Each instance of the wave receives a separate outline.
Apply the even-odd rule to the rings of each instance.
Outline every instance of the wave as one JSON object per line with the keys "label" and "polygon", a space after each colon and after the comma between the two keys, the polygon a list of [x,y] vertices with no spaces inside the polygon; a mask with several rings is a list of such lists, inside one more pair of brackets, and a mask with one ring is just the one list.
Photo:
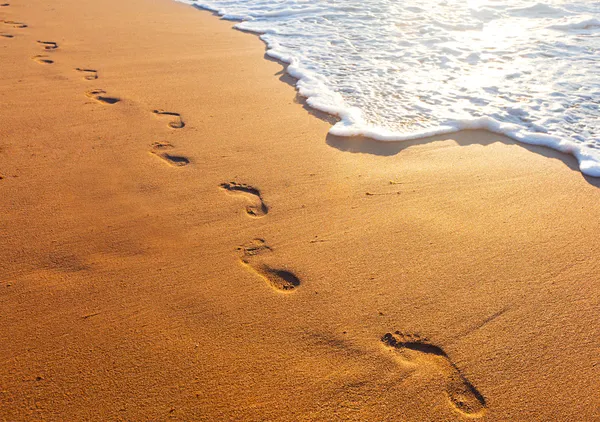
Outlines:
{"label": "wave", "polygon": [[549,29],[563,30],[567,31],[572,30],[581,30],[600,29],[600,19],[589,17],[582,20],[578,20],[564,23],[562,24],[556,24],[548,26]]}
{"label": "wave", "polygon": [[[507,136],[519,142],[548,147],[574,156],[578,160],[581,173],[600,178],[600,136],[593,131],[598,115],[598,87],[593,76],[595,59],[584,46],[568,44],[558,37],[554,43],[545,38],[533,39],[529,50],[504,45],[500,48],[482,48],[474,52],[470,45],[457,43],[465,33],[483,34],[490,28],[497,28],[499,40],[522,33],[498,24],[502,16],[525,16],[542,20],[540,29],[570,30],[595,28],[600,23],[598,19],[577,15],[578,20],[563,21],[572,12],[538,3],[529,7],[496,9],[497,20],[488,26],[477,20],[466,21],[472,11],[464,15],[465,22],[452,24],[443,11],[405,8],[399,11],[403,20],[390,26],[385,14],[375,16],[382,22],[375,30],[365,17],[373,18],[375,11],[389,13],[395,5],[394,0],[376,0],[380,8],[369,6],[363,10],[352,4],[345,5],[344,12],[326,2],[298,3],[294,0],[262,0],[266,5],[249,7],[246,0],[214,0],[211,4],[185,0],[178,0],[217,13],[225,19],[241,21],[234,28],[258,34],[267,46],[267,55],[287,64],[286,71],[297,80],[296,87],[308,106],[336,117],[340,120],[329,129],[332,135],[347,137],[363,136],[381,141],[395,142],[474,129],[482,129]],[[494,69],[490,64],[507,69],[498,75],[486,75],[479,90],[468,91],[473,82],[467,73],[473,68]],[[417,22],[408,27],[402,23],[427,14],[427,22]],[[394,31],[412,30],[411,40],[401,31],[397,44],[389,42],[396,39]],[[435,80],[437,69],[445,69],[446,79]],[[591,73],[581,66],[572,69],[572,60],[590,67]],[[533,68],[513,64],[530,59]],[[407,122],[398,130],[388,127],[399,121]],[[523,97],[523,86],[536,96]],[[454,91],[444,90],[449,83],[458,85]],[[559,17],[563,19],[549,27],[546,23]],[[417,71],[425,65],[434,72]],[[520,36],[530,37],[527,26]],[[426,91],[415,91],[415,87],[423,87]],[[467,85],[457,84],[462,77]],[[228,7],[216,7],[224,2]]]}

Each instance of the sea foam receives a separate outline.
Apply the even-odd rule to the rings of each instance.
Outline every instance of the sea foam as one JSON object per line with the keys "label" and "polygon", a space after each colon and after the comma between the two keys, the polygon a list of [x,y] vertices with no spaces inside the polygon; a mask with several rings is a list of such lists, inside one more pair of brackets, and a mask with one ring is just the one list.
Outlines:
{"label": "sea foam", "polygon": [[226,19],[237,20],[236,28],[257,33],[266,44],[268,55],[288,64],[287,72],[297,80],[297,88],[309,106],[339,117],[329,133],[340,136],[364,136],[383,141],[399,141],[471,129],[482,129],[506,135],[520,142],[548,147],[576,156],[583,174],[600,177],[600,3],[581,0],[553,0],[542,3],[523,0],[407,0],[401,3],[394,0],[344,0],[179,0],[197,7],[216,12]]}

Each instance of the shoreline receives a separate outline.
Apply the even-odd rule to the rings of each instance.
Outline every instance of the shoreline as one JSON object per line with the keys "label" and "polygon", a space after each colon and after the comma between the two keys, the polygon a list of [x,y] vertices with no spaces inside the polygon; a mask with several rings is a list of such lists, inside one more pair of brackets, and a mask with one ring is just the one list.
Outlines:
{"label": "shoreline", "polygon": [[[359,116],[348,106],[341,104],[326,104],[320,108],[308,105],[310,101],[320,96],[315,93],[315,87],[309,87],[307,91],[312,92],[312,96],[304,95],[301,90],[310,84],[311,77],[300,68],[291,73],[288,69],[294,59],[293,57],[283,58],[282,53],[272,52],[276,48],[269,45],[268,41],[263,38],[264,32],[259,32],[239,27],[247,20],[228,15],[222,11],[205,6],[187,3],[181,0],[176,0],[188,5],[197,10],[207,12],[227,22],[233,22],[233,29],[256,36],[265,44],[265,58],[276,61],[282,66],[289,77],[295,81],[293,86],[309,108],[321,114],[331,116],[332,127],[329,132],[330,136],[342,138],[360,138],[374,141],[387,142],[394,142],[417,141],[433,138],[461,137],[461,132],[472,130],[481,130],[506,137],[521,144],[544,147],[560,153],[572,156],[577,161],[579,171],[586,177],[600,178],[600,160],[594,149],[561,137],[543,132],[530,132],[521,126],[497,120],[487,115],[447,121],[435,127],[423,129],[408,133],[398,132],[379,126],[373,126],[363,122],[362,111],[358,110]],[[326,108],[333,110],[338,109],[337,113]]]}
{"label": "shoreline", "polygon": [[[264,59],[263,41],[231,28],[231,23],[171,1],[132,0],[85,4],[72,0],[58,0],[50,9],[40,0],[15,0],[0,9],[0,19],[26,23],[28,28],[3,27],[13,38],[0,38],[4,69],[0,77],[0,185],[0,323],[0,420],[457,420],[484,416],[483,421],[597,419],[600,335],[597,325],[600,215],[598,182],[576,171],[575,159],[560,153],[531,154],[538,149],[486,131],[470,131],[423,140],[395,143],[332,137],[328,122],[308,112],[278,62]],[[36,41],[57,42],[57,49],[47,50]]]}

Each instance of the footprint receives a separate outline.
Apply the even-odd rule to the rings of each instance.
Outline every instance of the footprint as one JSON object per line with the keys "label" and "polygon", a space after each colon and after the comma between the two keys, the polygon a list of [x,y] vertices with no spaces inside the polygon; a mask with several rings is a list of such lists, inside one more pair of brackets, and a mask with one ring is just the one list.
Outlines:
{"label": "footprint", "polygon": [[182,116],[178,113],[165,111],[163,110],[153,110],[153,113],[159,115],[164,115],[173,117],[172,121],[170,121],[168,125],[172,128],[177,129],[184,128],[185,124],[181,117]]}
{"label": "footprint", "polygon": [[56,42],[46,41],[39,41],[38,39],[37,43],[44,47],[45,50],[54,50],[58,48],[58,44]]}
{"label": "footprint", "polygon": [[6,7],[10,5],[9,3],[2,3],[1,5],[0,3],[0,7]]}
{"label": "footprint", "polygon": [[4,33],[0,33],[1,38],[2,37],[9,38],[13,38],[14,36],[15,35]]}
{"label": "footprint", "polygon": [[96,100],[102,103],[111,105],[116,103],[120,101],[120,99],[115,97],[111,97],[104,95],[107,93],[103,90],[99,89],[95,89],[86,92],[86,96],[87,96]]}
{"label": "footprint", "polygon": [[49,56],[39,55],[35,55],[37,56],[33,56],[32,59],[33,60],[40,64],[52,64],[55,62],[47,57]]}
{"label": "footprint", "polygon": [[15,28],[27,28],[28,25],[21,22],[2,20],[0,22],[4,23],[4,24],[12,26]]}
{"label": "footprint", "polygon": [[236,194],[241,194],[247,197],[253,204],[246,206],[246,213],[251,216],[256,217],[264,217],[268,212],[268,208],[263,200],[259,190],[251,186],[234,182],[227,183],[223,183],[219,186],[229,192]]}
{"label": "footprint", "polygon": [[84,79],[89,80],[94,80],[98,78],[97,71],[93,69],[75,68],[76,71],[83,73],[84,77]]}
{"label": "footprint", "polygon": [[267,284],[277,291],[283,293],[289,293],[301,284],[298,277],[290,271],[284,269],[271,267],[270,265],[261,262],[264,256],[272,253],[272,249],[267,245],[263,239],[254,239],[251,243],[237,248],[243,255],[239,258],[243,264],[265,280]]}
{"label": "footprint", "polygon": [[380,339],[384,344],[394,349],[404,364],[432,367],[438,370],[446,377],[448,398],[451,404],[460,412],[469,417],[479,417],[486,411],[485,399],[466,378],[440,347],[430,344],[419,336],[406,334],[397,331],[393,334],[388,332]]}
{"label": "footprint", "polygon": [[175,166],[184,166],[189,164],[189,159],[183,156],[172,155],[168,151],[174,148],[172,144],[165,142],[154,142],[152,145],[152,149],[150,152],[155,155],[167,162],[169,164]]}

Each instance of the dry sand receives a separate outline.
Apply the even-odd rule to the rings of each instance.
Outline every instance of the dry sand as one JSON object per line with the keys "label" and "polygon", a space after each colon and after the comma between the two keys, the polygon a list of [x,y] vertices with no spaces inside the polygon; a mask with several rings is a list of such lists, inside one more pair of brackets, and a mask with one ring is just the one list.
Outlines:
{"label": "dry sand", "polygon": [[573,158],[481,131],[394,145],[327,137],[329,123],[306,110],[277,62],[264,60],[264,46],[257,37],[230,29],[233,24],[176,2],[152,0],[7,0],[11,5],[0,7],[0,34],[0,41],[0,420],[97,421],[120,420],[263,420],[458,421],[473,417],[489,421],[600,421],[600,181],[581,176]]}

